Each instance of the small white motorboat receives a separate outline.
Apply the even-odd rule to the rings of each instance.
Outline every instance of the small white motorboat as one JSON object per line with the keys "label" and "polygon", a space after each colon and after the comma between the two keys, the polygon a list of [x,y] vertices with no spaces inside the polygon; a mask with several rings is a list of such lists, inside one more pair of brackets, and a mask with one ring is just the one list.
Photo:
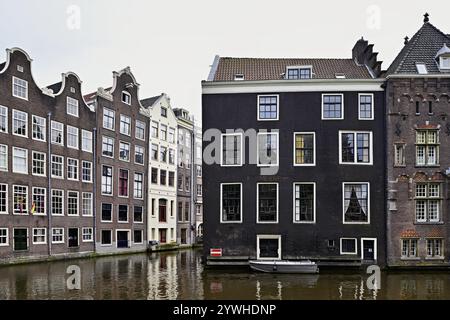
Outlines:
{"label": "small white motorboat", "polygon": [[313,274],[318,273],[319,269],[316,263],[309,260],[296,261],[280,260],[256,260],[252,261],[249,261],[250,266],[253,270],[262,272],[271,273],[292,273]]}

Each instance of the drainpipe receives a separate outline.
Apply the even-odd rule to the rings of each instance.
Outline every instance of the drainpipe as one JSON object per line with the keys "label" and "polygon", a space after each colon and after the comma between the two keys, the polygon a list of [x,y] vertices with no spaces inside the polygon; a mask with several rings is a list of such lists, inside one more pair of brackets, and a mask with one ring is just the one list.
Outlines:
{"label": "drainpipe", "polygon": [[[193,129],[190,134],[191,136],[191,189],[192,195],[190,198],[190,218],[191,222],[189,227],[190,231],[191,244],[192,246],[195,242],[195,236],[196,232],[195,223],[194,200],[194,196],[195,198],[197,193],[196,188],[196,175],[194,174],[195,170],[195,148],[194,150],[195,142],[195,133],[194,135],[195,128],[195,124],[193,120]],[[192,224],[194,227],[194,229],[192,229]]]}
{"label": "drainpipe", "polygon": [[[96,233],[97,235],[97,226],[96,222],[97,212],[97,184],[96,186],[97,180],[97,148],[96,150],[97,142],[97,128],[94,128],[93,131],[93,169],[92,167],[93,173],[93,236],[94,246],[93,251],[96,252],[97,244],[96,240],[97,238]],[[96,119],[97,117],[97,111],[96,113]]]}
{"label": "drainpipe", "polygon": [[47,115],[47,148],[48,148],[47,152],[48,156],[47,162],[48,190],[47,199],[47,203],[48,227],[47,237],[48,247],[48,255],[51,256],[52,254],[52,212],[51,189],[51,134],[51,118],[52,114],[50,111]]}

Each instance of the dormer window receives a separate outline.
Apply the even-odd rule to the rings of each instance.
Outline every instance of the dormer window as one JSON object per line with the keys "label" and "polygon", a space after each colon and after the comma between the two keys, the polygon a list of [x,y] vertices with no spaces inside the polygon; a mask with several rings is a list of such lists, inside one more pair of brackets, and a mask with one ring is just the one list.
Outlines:
{"label": "dormer window", "polygon": [[448,57],[440,57],[440,69],[449,70],[450,70],[450,56],[446,56]]}
{"label": "dormer window", "polygon": [[307,79],[311,79],[312,72],[311,71],[312,67],[287,67],[286,78],[286,79],[290,80]]}
{"label": "dormer window", "polygon": [[167,117],[167,108],[163,107],[161,107],[161,116],[166,117]]}
{"label": "dormer window", "polygon": [[131,105],[131,95],[130,93],[126,91],[122,91],[122,102],[127,103],[125,104]]}
{"label": "dormer window", "polygon": [[335,76],[336,79],[345,79],[346,77],[344,73],[336,73]]}
{"label": "dormer window", "polygon": [[417,72],[420,74],[428,74],[427,68],[425,64],[423,63],[416,63]]}
{"label": "dormer window", "polygon": [[244,74],[238,73],[239,74],[235,74],[234,79],[236,81],[242,81],[246,78],[244,78]]}

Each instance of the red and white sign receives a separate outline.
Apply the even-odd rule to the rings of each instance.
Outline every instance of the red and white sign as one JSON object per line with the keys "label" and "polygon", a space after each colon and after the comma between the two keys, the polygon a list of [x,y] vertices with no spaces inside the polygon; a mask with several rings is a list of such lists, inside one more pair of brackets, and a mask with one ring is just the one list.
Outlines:
{"label": "red and white sign", "polygon": [[221,257],[222,255],[222,249],[218,249],[217,248],[213,249],[210,249],[210,256],[213,257]]}

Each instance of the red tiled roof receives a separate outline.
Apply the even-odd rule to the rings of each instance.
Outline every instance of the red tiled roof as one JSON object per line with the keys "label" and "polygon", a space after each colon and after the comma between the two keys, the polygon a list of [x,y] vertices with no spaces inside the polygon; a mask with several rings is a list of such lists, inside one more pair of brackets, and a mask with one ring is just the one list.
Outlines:
{"label": "red tiled roof", "polygon": [[337,74],[344,74],[346,79],[371,79],[372,77],[367,69],[365,65],[358,65],[351,59],[301,59],[279,58],[242,58],[220,57],[213,81],[234,81],[235,74],[244,74],[244,80],[277,80],[284,79],[284,75],[287,66],[312,66],[312,79],[335,79]]}
{"label": "red tiled roof", "polygon": [[420,238],[419,234],[414,230],[410,229],[403,231],[400,236],[402,238]]}

